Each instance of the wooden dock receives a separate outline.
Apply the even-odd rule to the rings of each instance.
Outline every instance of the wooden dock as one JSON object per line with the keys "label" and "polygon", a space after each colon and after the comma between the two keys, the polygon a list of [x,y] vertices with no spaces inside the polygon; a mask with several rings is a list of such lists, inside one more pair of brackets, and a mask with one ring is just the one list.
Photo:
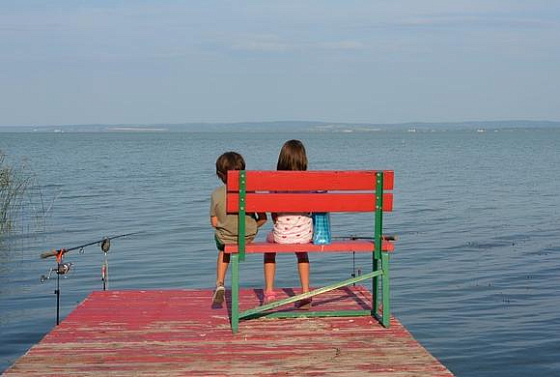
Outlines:
{"label": "wooden dock", "polygon": [[[210,304],[212,292],[208,290],[151,290],[147,291],[116,291],[94,292],[63,321],[5,372],[6,376],[239,376],[247,375],[262,376],[354,376],[363,375],[386,376],[454,376],[451,372],[425,350],[395,318],[391,318],[391,327],[387,330],[371,317],[269,319],[263,318],[240,322],[238,334],[232,335],[228,307],[212,308]],[[359,287],[341,289],[316,297],[313,303],[316,310],[342,310],[364,308],[371,304],[369,292]],[[262,290],[245,289],[241,291],[240,305],[242,310],[258,305],[262,298]],[[291,289],[285,289],[279,298],[295,294]]]}

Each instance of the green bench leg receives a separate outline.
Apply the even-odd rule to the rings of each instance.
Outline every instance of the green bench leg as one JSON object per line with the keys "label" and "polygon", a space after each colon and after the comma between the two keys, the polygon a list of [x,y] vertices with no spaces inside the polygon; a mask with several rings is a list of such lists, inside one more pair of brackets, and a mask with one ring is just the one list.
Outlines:
{"label": "green bench leg", "polygon": [[[379,288],[380,276],[375,276],[372,281],[372,316],[377,317],[379,305]],[[378,269],[379,262],[374,256],[373,261],[373,271],[377,271]]]}
{"label": "green bench leg", "polygon": [[386,253],[382,253],[381,260],[383,273],[382,277],[383,281],[382,283],[383,297],[383,306],[382,323],[384,327],[389,328],[390,326],[390,319],[391,315],[390,306],[390,296],[389,273],[389,255]]}
{"label": "green bench leg", "polygon": [[231,273],[232,275],[231,296],[231,322],[232,330],[234,334],[238,332],[239,318],[239,258],[238,254],[231,254],[232,265],[232,269]]}

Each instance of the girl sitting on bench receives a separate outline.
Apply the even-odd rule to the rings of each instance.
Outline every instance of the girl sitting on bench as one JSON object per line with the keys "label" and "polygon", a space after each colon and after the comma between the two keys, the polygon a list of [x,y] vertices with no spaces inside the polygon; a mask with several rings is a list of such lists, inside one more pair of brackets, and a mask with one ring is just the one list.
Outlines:
{"label": "girl sitting on bench", "polygon": [[[301,244],[311,242],[313,235],[313,225],[310,213],[272,213],[272,217],[274,225],[273,230],[267,237],[267,241],[284,244]],[[305,148],[302,142],[298,140],[289,140],[283,146],[280,152],[277,165],[277,170],[290,171],[303,171],[307,170],[307,160]],[[274,281],[276,269],[276,265],[275,261],[276,253],[264,253],[264,271],[265,281],[264,304],[277,300],[274,289]],[[298,264],[298,271],[302,289],[302,293],[309,292],[309,277],[310,271],[308,255],[306,252],[296,253]],[[309,298],[295,302],[295,307],[301,309],[310,309],[312,300]]]}

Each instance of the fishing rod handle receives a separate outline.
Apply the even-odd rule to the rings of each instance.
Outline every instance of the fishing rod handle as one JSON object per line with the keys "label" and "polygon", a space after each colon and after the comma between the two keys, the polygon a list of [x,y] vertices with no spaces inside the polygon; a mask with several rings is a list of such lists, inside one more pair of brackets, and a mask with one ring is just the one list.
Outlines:
{"label": "fishing rod handle", "polygon": [[50,257],[55,256],[59,253],[58,252],[57,250],[53,250],[51,251],[45,252],[39,255],[43,259]]}
{"label": "fishing rod handle", "polygon": [[64,254],[69,250],[64,249],[60,249],[60,250],[53,249],[52,251],[45,252],[40,255],[41,258],[44,259],[50,257],[59,255],[60,253]]}

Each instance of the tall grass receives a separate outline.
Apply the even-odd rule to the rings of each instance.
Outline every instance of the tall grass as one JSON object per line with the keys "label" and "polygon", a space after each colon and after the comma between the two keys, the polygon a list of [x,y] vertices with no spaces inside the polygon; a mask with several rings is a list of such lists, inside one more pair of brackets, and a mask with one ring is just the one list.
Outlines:
{"label": "tall grass", "polygon": [[17,167],[13,167],[6,162],[6,155],[0,150],[0,236],[12,230],[15,221],[22,208],[24,199],[32,181],[31,175],[27,173],[25,165],[21,165]]}

